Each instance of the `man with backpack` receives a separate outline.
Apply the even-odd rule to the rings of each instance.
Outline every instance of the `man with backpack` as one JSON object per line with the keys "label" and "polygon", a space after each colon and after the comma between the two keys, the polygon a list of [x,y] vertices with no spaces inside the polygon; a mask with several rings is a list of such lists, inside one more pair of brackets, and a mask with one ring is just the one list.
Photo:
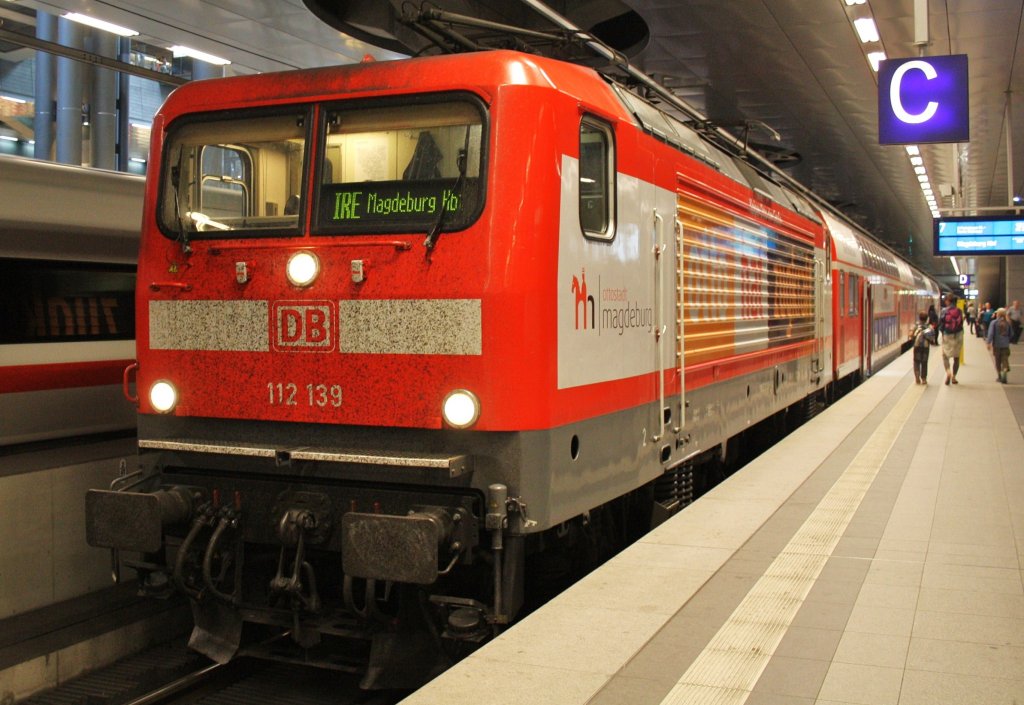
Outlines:
{"label": "man with backpack", "polygon": [[[956,296],[951,293],[946,296],[946,304],[939,317],[939,327],[942,334],[942,360],[946,375],[945,384],[959,384],[956,377],[959,369],[960,359],[963,343],[963,313],[956,304]],[[949,361],[952,360],[952,367]]]}

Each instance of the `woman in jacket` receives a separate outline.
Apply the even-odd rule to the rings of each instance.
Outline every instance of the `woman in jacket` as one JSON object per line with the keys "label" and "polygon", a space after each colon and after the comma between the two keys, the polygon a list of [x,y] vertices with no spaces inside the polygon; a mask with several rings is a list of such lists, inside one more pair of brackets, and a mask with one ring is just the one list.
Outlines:
{"label": "woman in jacket", "polygon": [[988,329],[987,338],[988,346],[993,355],[998,376],[997,381],[1006,384],[1009,368],[1010,343],[1012,332],[1012,327],[1007,319],[1005,309],[1001,308],[996,311]]}

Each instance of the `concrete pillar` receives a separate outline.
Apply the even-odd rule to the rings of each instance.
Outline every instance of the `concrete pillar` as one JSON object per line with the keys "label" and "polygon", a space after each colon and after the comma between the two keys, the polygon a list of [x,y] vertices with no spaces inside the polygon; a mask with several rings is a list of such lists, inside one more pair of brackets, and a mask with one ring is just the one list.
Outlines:
{"label": "concrete pillar", "polygon": [[[82,114],[83,84],[85,72],[83,64],[65,57],[58,57],[56,61],[57,67],[56,162],[82,165]],[[58,42],[65,47],[83,48],[84,28],[80,24],[62,18],[58,20]]]}
{"label": "concrete pillar", "polygon": [[[33,124],[35,141],[33,155],[37,159],[52,160],[54,124],[54,105],[53,92],[54,70],[54,56],[46,52],[37,50],[35,60],[35,114]],[[56,29],[56,18],[48,13],[36,11],[36,38],[47,41],[55,41]]]}
{"label": "concrete pillar", "polygon": [[[117,82],[117,93],[116,102],[118,107],[117,112],[117,170],[124,171],[129,171],[130,113],[129,109],[130,91],[130,75],[119,71]],[[131,64],[130,39],[118,37],[118,48],[120,61]]]}
{"label": "concrete pillar", "polygon": [[1006,257],[1006,289],[1004,301],[1008,304],[1015,300],[1024,302],[1024,257],[1017,255]]}
{"label": "concrete pillar", "polygon": [[[116,105],[117,74],[112,70],[94,66],[92,73],[92,84],[90,108],[91,164],[95,168],[115,169],[117,165],[116,160],[117,115]],[[93,31],[93,53],[110,58],[117,58],[118,41],[116,35],[102,31]]]}

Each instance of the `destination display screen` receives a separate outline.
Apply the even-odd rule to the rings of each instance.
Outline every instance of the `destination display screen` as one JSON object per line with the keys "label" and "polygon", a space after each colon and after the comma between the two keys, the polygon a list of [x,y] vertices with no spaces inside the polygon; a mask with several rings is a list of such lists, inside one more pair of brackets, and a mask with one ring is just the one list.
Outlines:
{"label": "destination display screen", "polygon": [[1024,214],[1015,216],[972,216],[941,218],[933,221],[935,256],[996,255],[1024,254]]}
{"label": "destination display screen", "polygon": [[479,210],[478,179],[467,179],[459,183],[456,179],[421,182],[395,181],[331,184],[322,187],[319,206],[319,223],[322,228],[342,232],[365,231],[372,232],[418,230],[428,229],[441,218],[444,231],[464,228]]}

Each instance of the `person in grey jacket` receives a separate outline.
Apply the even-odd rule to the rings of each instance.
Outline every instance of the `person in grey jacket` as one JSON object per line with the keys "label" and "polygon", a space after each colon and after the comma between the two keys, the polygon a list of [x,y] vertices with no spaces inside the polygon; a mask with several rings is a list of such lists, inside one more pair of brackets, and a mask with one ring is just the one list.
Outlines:
{"label": "person in grey jacket", "polygon": [[1012,327],[1011,340],[1011,344],[1017,344],[1020,338],[1022,329],[1022,323],[1024,323],[1024,312],[1018,300],[1014,300],[1010,306],[1006,310],[1007,319]]}
{"label": "person in grey jacket", "polygon": [[998,376],[997,381],[1006,384],[1009,369],[1010,342],[1013,328],[1007,319],[1005,309],[1001,308],[996,311],[994,318],[989,325],[986,338],[988,346],[993,355]]}

